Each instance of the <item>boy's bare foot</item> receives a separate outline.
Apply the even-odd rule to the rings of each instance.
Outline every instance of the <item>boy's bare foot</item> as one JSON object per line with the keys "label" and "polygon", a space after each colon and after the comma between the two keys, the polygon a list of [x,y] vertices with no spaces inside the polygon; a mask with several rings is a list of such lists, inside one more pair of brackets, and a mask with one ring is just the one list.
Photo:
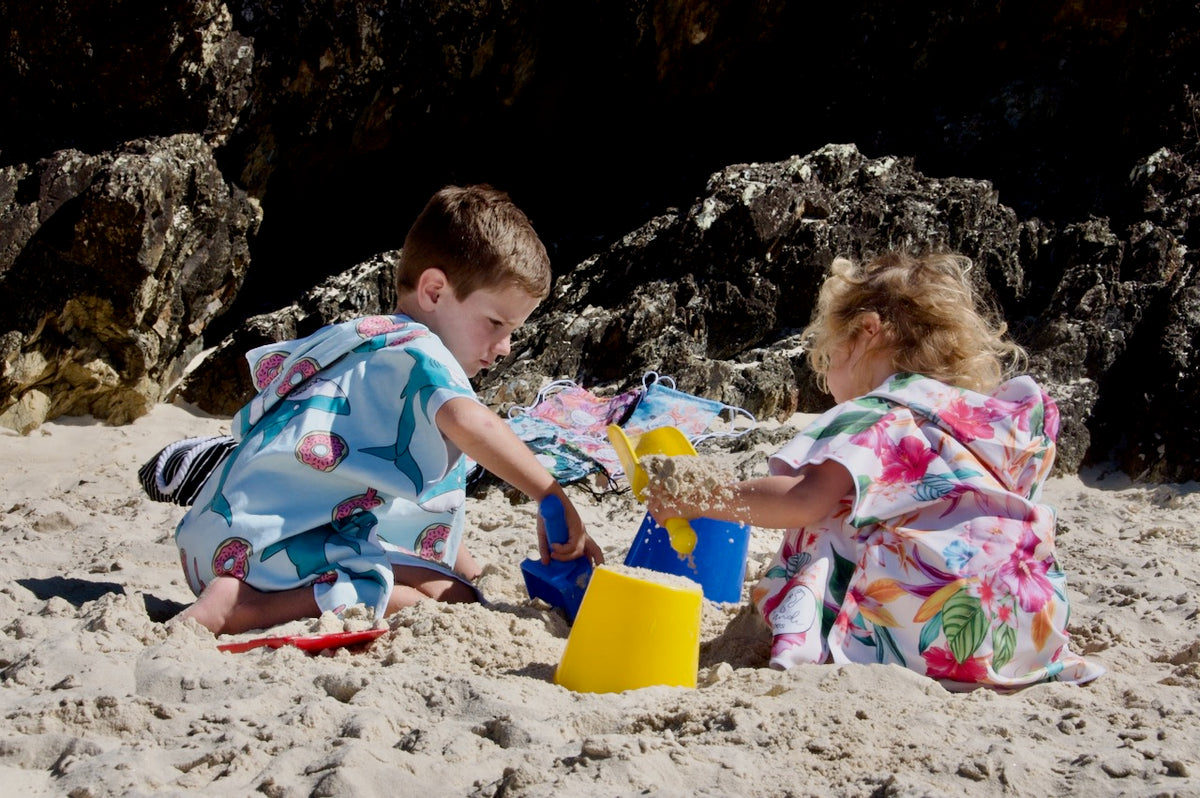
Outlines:
{"label": "boy's bare foot", "polygon": [[[207,585],[195,602],[177,616],[178,620],[193,619],[215,634],[232,634],[269,627],[304,618],[317,618],[321,614],[310,586],[275,592],[260,591],[233,577],[219,576]],[[387,614],[427,598],[448,602],[470,602],[478,599],[470,587],[455,579],[439,575],[433,570],[414,567],[394,567],[396,582],[387,609]],[[480,570],[468,553],[467,558],[472,573],[477,577]],[[464,563],[461,552],[456,565]]]}
{"label": "boy's bare foot", "polygon": [[232,577],[218,577],[205,587],[195,602],[176,616],[177,620],[193,619],[215,634],[219,634],[223,632],[228,616],[232,613],[239,591],[237,587],[243,583]]}

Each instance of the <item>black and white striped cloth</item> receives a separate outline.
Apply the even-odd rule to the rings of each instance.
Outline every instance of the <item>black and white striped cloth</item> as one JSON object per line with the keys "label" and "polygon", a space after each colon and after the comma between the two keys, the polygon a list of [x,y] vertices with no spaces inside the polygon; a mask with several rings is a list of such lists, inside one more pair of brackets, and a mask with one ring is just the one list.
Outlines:
{"label": "black and white striped cloth", "polygon": [[168,502],[189,507],[208,477],[224,460],[236,446],[236,441],[230,436],[218,435],[189,438],[171,443],[138,469],[139,480],[147,495],[155,501]]}

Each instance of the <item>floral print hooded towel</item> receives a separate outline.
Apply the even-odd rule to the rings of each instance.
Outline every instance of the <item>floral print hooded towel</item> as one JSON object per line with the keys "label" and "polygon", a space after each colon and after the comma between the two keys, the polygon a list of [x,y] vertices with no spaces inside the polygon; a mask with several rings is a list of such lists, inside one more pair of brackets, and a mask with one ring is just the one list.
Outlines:
{"label": "floral print hooded towel", "polygon": [[813,526],[789,530],[772,564],[751,595],[774,631],[773,666],[808,661],[895,663],[946,682],[1017,687],[1051,679],[1083,683],[1103,674],[1104,669],[1070,652],[1067,643],[1069,604],[1064,575],[1055,557],[1055,511],[1038,500],[1054,459],[1059,414],[1052,400],[1028,376],[1013,379],[986,396],[918,375],[897,373],[872,393],[827,411],[770,459],[771,473],[792,474],[805,464],[834,460],[851,472],[856,488],[829,517]]}

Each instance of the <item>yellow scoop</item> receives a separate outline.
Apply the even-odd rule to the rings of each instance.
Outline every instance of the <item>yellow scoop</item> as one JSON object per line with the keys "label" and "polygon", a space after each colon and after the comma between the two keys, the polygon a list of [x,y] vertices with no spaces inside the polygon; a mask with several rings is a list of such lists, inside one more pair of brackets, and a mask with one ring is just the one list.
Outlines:
{"label": "yellow scoop", "polygon": [[[679,429],[669,426],[654,428],[631,439],[619,425],[612,424],[607,427],[607,434],[616,451],[629,480],[632,491],[639,501],[644,500],[643,493],[650,479],[640,463],[640,458],[649,455],[697,455],[695,448]],[[681,555],[688,555],[694,550],[697,540],[696,534],[687,520],[680,518],[666,520],[665,527],[668,532],[672,548]]]}

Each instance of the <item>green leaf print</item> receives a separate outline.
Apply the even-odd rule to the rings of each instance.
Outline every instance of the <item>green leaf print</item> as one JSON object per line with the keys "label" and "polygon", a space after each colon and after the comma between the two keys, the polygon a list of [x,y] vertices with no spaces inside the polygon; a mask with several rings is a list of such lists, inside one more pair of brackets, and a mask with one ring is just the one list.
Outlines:
{"label": "green leaf print", "polygon": [[876,660],[878,664],[885,664],[889,653],[896,664],[907,667],[906,661],[890,631],[887,627],[872,625],[873,634],[881,643],[876,651]]}
{"label": "green leaf print", "polygon": [[887,387],[892,390],[904,388],[913,383],[927,379],[923,375],[910,372],[900,372],[895,375],[893,379],[889,382]]}
{"label": "green leaf print", "polygon": [[926,502],[937,500],[953,491],[956,484],[941,474],[925,474],[916,487],[914,493],[919,500]]}
{"label": "green leaf print", "polygon": [[936,640],[942,630],[942,611],[938,611],[927,623],[923,624],[919,639],[919,647],[918,651],[923,654]]}
{"label": "green leaf print", "polygon": [[856,569],[855,561],[843,557],[835,551],[833,555],[833,565],[832,574],[829,580],[829,593],[834,603],[840,606],[845,600],[845,596],[851,579]]}
{"label": "green leaf print", "polygon": [[993,668],[997,671],[1011,660],[1015,653],[1017,638],[1016,630],[1011,626],[1004,624],[993,631],[993,655],[992,662]]}
{"label": "green leaf print", "polygon": [[1031,414],[1030,421],[1030,426],[1031,432],[1034,436],[1041,437],[1045,435],[1044,422],[1044,406],[1040,401],[1034,408]]}
{"label": "green leaf print", "polygon": [[944,631],[951,652],[957,662],[961,664],[970,658],[979,647],[986,636],[988,624],[981,602],[978,598],[970,595],[964,589],[956,593],[947,600],[942,609]]}
{"label": "green leaf print", "polygon": [[925,474],[916,488],[914,492],[917,498],[922,501],[934,501],[952,493],[964,483],[982,475],[982,472],[971,469],[962,468],[951,471],[949,477],[943,474]]}
{"label": "green leaf print", "polygon": [[805,434],[815,440],[830,438],[843,433],[853,434],[868,429],[876,423],[890,410],[891,406],[888,402],[870,397],[865,397],[856,401],[855,404],[865,409],[844,412],[837,415],[829,425],[823,428],[806,430]]}
{"label": "green leaf print", "polygon": [[[863,516],[852,515],[848,522],[860,529],[866,526],[881,523],[882,519],[875,516],[861,517]],[[857,478],[857,490],[859,496],[865,496],[873,481],[872,477],[867,475],[859,475]]]}
{"label": "green leaf print", "polygon": [[828,594],[829,598],[822,606],[822,635],[828,636],[836,620],[838,610],[844,602],[850,581],[856,568],[855,561],[840,556],[837,552],[833,552],[833,560],[832,569],[828,582]]}

